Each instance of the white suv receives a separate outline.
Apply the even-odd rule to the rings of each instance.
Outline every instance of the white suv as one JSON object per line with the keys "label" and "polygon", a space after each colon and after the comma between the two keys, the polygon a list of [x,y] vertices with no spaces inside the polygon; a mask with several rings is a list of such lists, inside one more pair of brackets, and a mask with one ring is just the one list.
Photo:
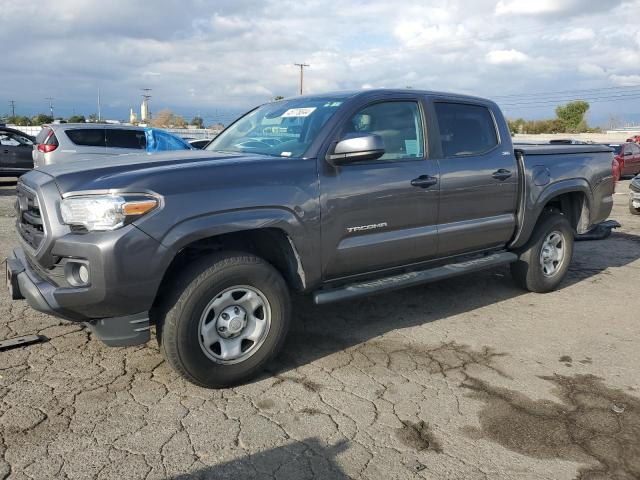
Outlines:
{"label": "white suv", "polygon": [[36,139],[36,144],[32,154],[35,168],[51,164],[83,159],[87,159],[94,155],[116,155],[128,153],[140,153],[146,150],[146,139],[144,127],[103,124],[58,124],[44,125]]}

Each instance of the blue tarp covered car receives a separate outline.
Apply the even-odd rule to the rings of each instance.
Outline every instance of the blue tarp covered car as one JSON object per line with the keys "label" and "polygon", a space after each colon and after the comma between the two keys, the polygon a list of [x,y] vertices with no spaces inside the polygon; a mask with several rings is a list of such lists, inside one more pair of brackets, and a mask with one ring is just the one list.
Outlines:
{"label": "blue tarp covered car", "polygon": [[161,129],[147,127],[144,129],[146,138],[146,152],[153,152],[173,150],[189,150],[193,149],[188,142],[179,137]]}

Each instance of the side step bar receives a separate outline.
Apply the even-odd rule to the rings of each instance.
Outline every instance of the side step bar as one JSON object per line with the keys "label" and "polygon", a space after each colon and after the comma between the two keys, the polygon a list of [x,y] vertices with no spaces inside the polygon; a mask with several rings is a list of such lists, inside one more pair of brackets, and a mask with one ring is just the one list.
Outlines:
{"label": "side step bar", "polygon": [[379,279],[352,284],[337,288],[319,290],[313,294],[315,304],[323,304],[385,292],[453,277],[497,266],[508,264],[517,260],[517,254],[505,251],[459,263],[455,263],[420,271],[409,272]]}

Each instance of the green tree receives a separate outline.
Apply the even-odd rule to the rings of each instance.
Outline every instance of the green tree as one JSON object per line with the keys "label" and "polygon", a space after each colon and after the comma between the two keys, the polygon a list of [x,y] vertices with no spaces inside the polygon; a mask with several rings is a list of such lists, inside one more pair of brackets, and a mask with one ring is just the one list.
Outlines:
{"label": "green tree", "polygon": [[85,123],[86,121],[84,115],[74,115],[70,117],[67,120],[68,123]]}
{"label": "green tree", "polygon": [[89,114],[88,121],[92,123],[96,123],[98,121],[98,117],[96,113]]}
{"label": "green tree", "polygon": [[571,132],[573,133],[587,130],[588,126],[584,117],[590,107],[589,103],[581,100],[578,100],[567,103],[566,105],[561,105],[556,108],[556,113],[558,120],[563,124],[565,132]]}
{"label": "green tree", "polygon": [[54,118],[50,116],[42,113],[39,113],[31,118],[31,121],[32,125],[41,125],[47,123],[52,123]]}
{"label": "green tree", "polygon": [[286,97],[279,95],[274,97],[274,101],[277,101],[282,100]]}
{"label": "green tree", "polygon": [[31,121],[28,117],[16,115],[17,116],[8,116],[6,119],[6,123],[19,126],[26,126],[31,125]]}
{"label": "green tree", "polygon": [[199,128],[204,128],[204,123],[203,119],[199,116],[196,116],[191,120],[190,124],[193,125],[197,126]]}

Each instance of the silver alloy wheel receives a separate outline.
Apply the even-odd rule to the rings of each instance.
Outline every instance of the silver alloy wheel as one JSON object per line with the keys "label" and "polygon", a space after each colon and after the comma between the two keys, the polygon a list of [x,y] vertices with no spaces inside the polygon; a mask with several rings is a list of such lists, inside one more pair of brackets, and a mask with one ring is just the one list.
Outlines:
{"label": "silver alloy wheel", "polygon": [[565,242],[563,233],[559,231],[553,231],[547,235],[543,243],[540,253],[540,262],[542,269],[543,276],[549,277],[553,276],[561,267],[564,261],[565,255]]}
{"label": "silver alloy wheel", "polygon": [[260,347],[264,341],[269,331],[271,323],[271,308],[266,296],[257,288],[244,285],[240,285],[227,288],[211,300],[204,309],[199,322],[199,343],[205,355],[215,362],[225,364],[233,364],[241,362],[253,355]]}

